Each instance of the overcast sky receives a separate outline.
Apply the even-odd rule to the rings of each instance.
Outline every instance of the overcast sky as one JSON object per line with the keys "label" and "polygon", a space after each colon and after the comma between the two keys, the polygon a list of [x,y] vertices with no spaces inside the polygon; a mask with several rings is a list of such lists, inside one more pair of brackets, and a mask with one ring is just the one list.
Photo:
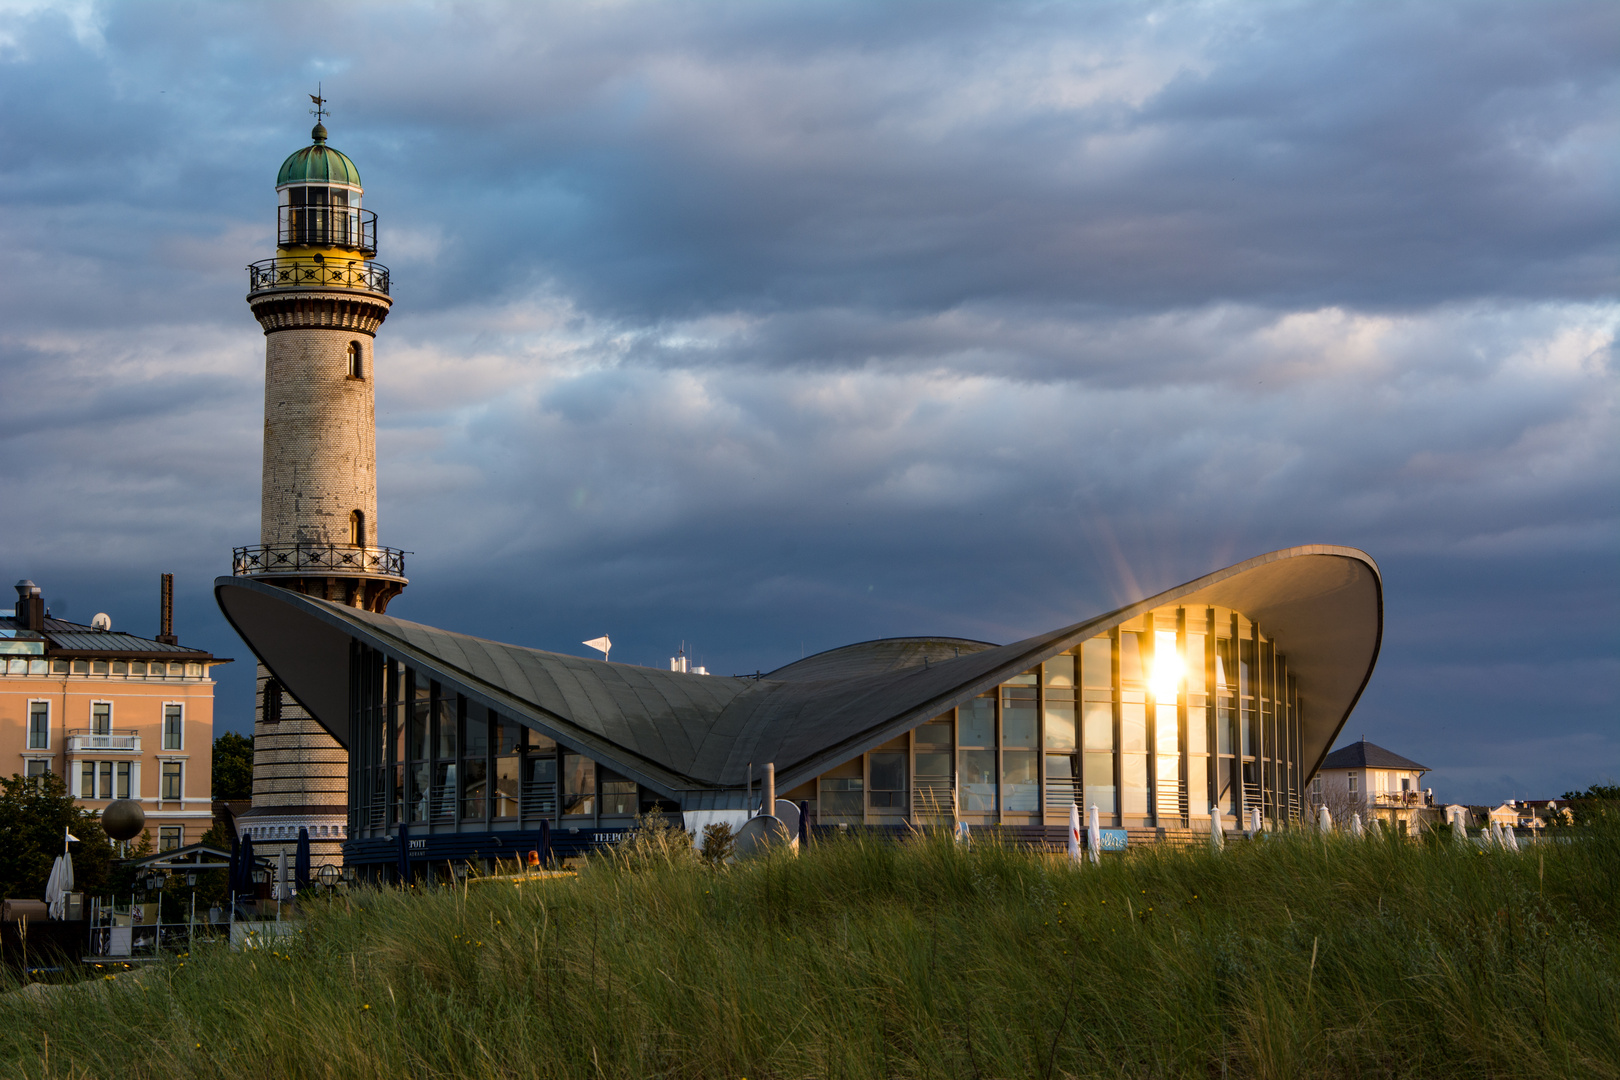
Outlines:
{"label": "overcast sky", "polygon": [[1620,7],[1611,3],[789,4],[40,4],[0,1],[0,577],[39,581],[56,615],[154,634],[159,572],[178,574],[181,641],[238,659],[220,673],[219,727],[251,729],[251,656],[214,609],[210,582],[258,532],[264,338],[245,304],[245,264],[273,253],[276,167],[309,138],[308,94],[324,84],[332,141],[360,167],[396,304],[376,343],[381,543],[413,551],[397,616],[561,652],[608,632],[616,660],[663,665],[682,642],[716,673],[765,671],[807,653],[877,636],[949,634],[1002,642],[1071,623],[1257,554],[1310,541],[1360,546],[1383,568],[1387,618],[1381,662],[1339,742],[1365,737],[1430,766],[1438,798],[1471,802],[1546,796],[1620,776],[1620,448],[1616,358]]}

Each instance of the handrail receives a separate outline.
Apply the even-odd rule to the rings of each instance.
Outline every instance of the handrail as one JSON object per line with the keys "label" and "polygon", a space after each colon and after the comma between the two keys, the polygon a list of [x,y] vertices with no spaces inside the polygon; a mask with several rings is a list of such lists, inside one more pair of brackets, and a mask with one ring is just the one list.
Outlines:
{"label": "handrail", "polygon": [[357,207],[335,206],[281,206],[278,213],[278,245],[285,247],[301,245],[352,249],[372,256],[377,252],[376,213]]}
{"label": "handrail", "polygon": [[404,557],[408,552],[393,548],[329,544],[244,545],[233,549],[233,576],[297,574],[307,571],[323,571],[345,576],[360,575],[404,578],[405,574]]}
{"label": "handrail", "polygon": [[139,735],[131,732],[95,732],[89,729],[70,729],[65,734],[69,741],[69,750],[97,749],[139,751],[141,748]]}
{"label": "handrail", "polygon": [[366,290],[388,295],[391,275],[386,266],[366,260],[341,261],[316,255],[308,258],[284,256],[255,262],[247,266],[250,276],[249,293],[280,289],[326,288],[330,287]]}

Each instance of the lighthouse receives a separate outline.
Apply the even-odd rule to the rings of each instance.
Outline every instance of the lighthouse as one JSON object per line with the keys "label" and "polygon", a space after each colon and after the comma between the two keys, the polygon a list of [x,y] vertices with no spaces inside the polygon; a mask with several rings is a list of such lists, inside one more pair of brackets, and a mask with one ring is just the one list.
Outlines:
{"label": "lighthouse", "polygon": [[[233,572],[328,601],[380,613],[405,586],[404,552],[381,545],[377,506],[375,431],[375,340],[391,306],[389,271],[377,261],[377,215],[365,207],[360,172],[347,156],[328,144],[323,99],[317,96],[311,143],[287,156],[276,177],[276,253],[249,266],[248,303],[266,338],[260,542],[234,549]],[[348,755],[260,663],[257,672],[252,805],[238,820],[239,833],[252,836],[261,853],[293,852],[301,828],[309,831],[313,864],[340,863],[346,835]]]}

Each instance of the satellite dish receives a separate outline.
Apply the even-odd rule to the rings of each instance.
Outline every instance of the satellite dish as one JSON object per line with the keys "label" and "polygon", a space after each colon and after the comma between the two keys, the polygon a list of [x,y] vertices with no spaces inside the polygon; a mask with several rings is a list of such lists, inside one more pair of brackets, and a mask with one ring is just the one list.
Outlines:
{"label": "satellite dish", "polygon": [[110,631],[112,626],[111,617],[105,613],[97,613],[93,618],[91,622],[92,628],[99,631]]}
{"label": "satellite dish", "polygon": [[799,822],[800,814],[798,805],[788,800],[778,799],[775,804],[774,815],[783,823],[796,844],[799,831]]}
{"label": "satellite dish", "polygon": [[775,816],[761,815],[748,820],[737,833],[734,839],[734,859],[742,859],[764,854],[773,847],[789,847],[793,839],[783,822]]}

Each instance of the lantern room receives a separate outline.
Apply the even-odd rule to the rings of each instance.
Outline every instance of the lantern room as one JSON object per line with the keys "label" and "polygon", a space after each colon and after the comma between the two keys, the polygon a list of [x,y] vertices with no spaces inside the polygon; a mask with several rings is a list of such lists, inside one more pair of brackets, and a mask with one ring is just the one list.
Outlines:
{"label": "lantern room", "polygon": [[318,122],[311,132],[312,143],[289,156],[282,164],[277,177],[278,207],[278,247],[290,255],[351,258],[357,254],[368,257],[376,254],[376,215],[361,206],[363,190],[357,168],[346,155],[327,145],[327,129]]}

